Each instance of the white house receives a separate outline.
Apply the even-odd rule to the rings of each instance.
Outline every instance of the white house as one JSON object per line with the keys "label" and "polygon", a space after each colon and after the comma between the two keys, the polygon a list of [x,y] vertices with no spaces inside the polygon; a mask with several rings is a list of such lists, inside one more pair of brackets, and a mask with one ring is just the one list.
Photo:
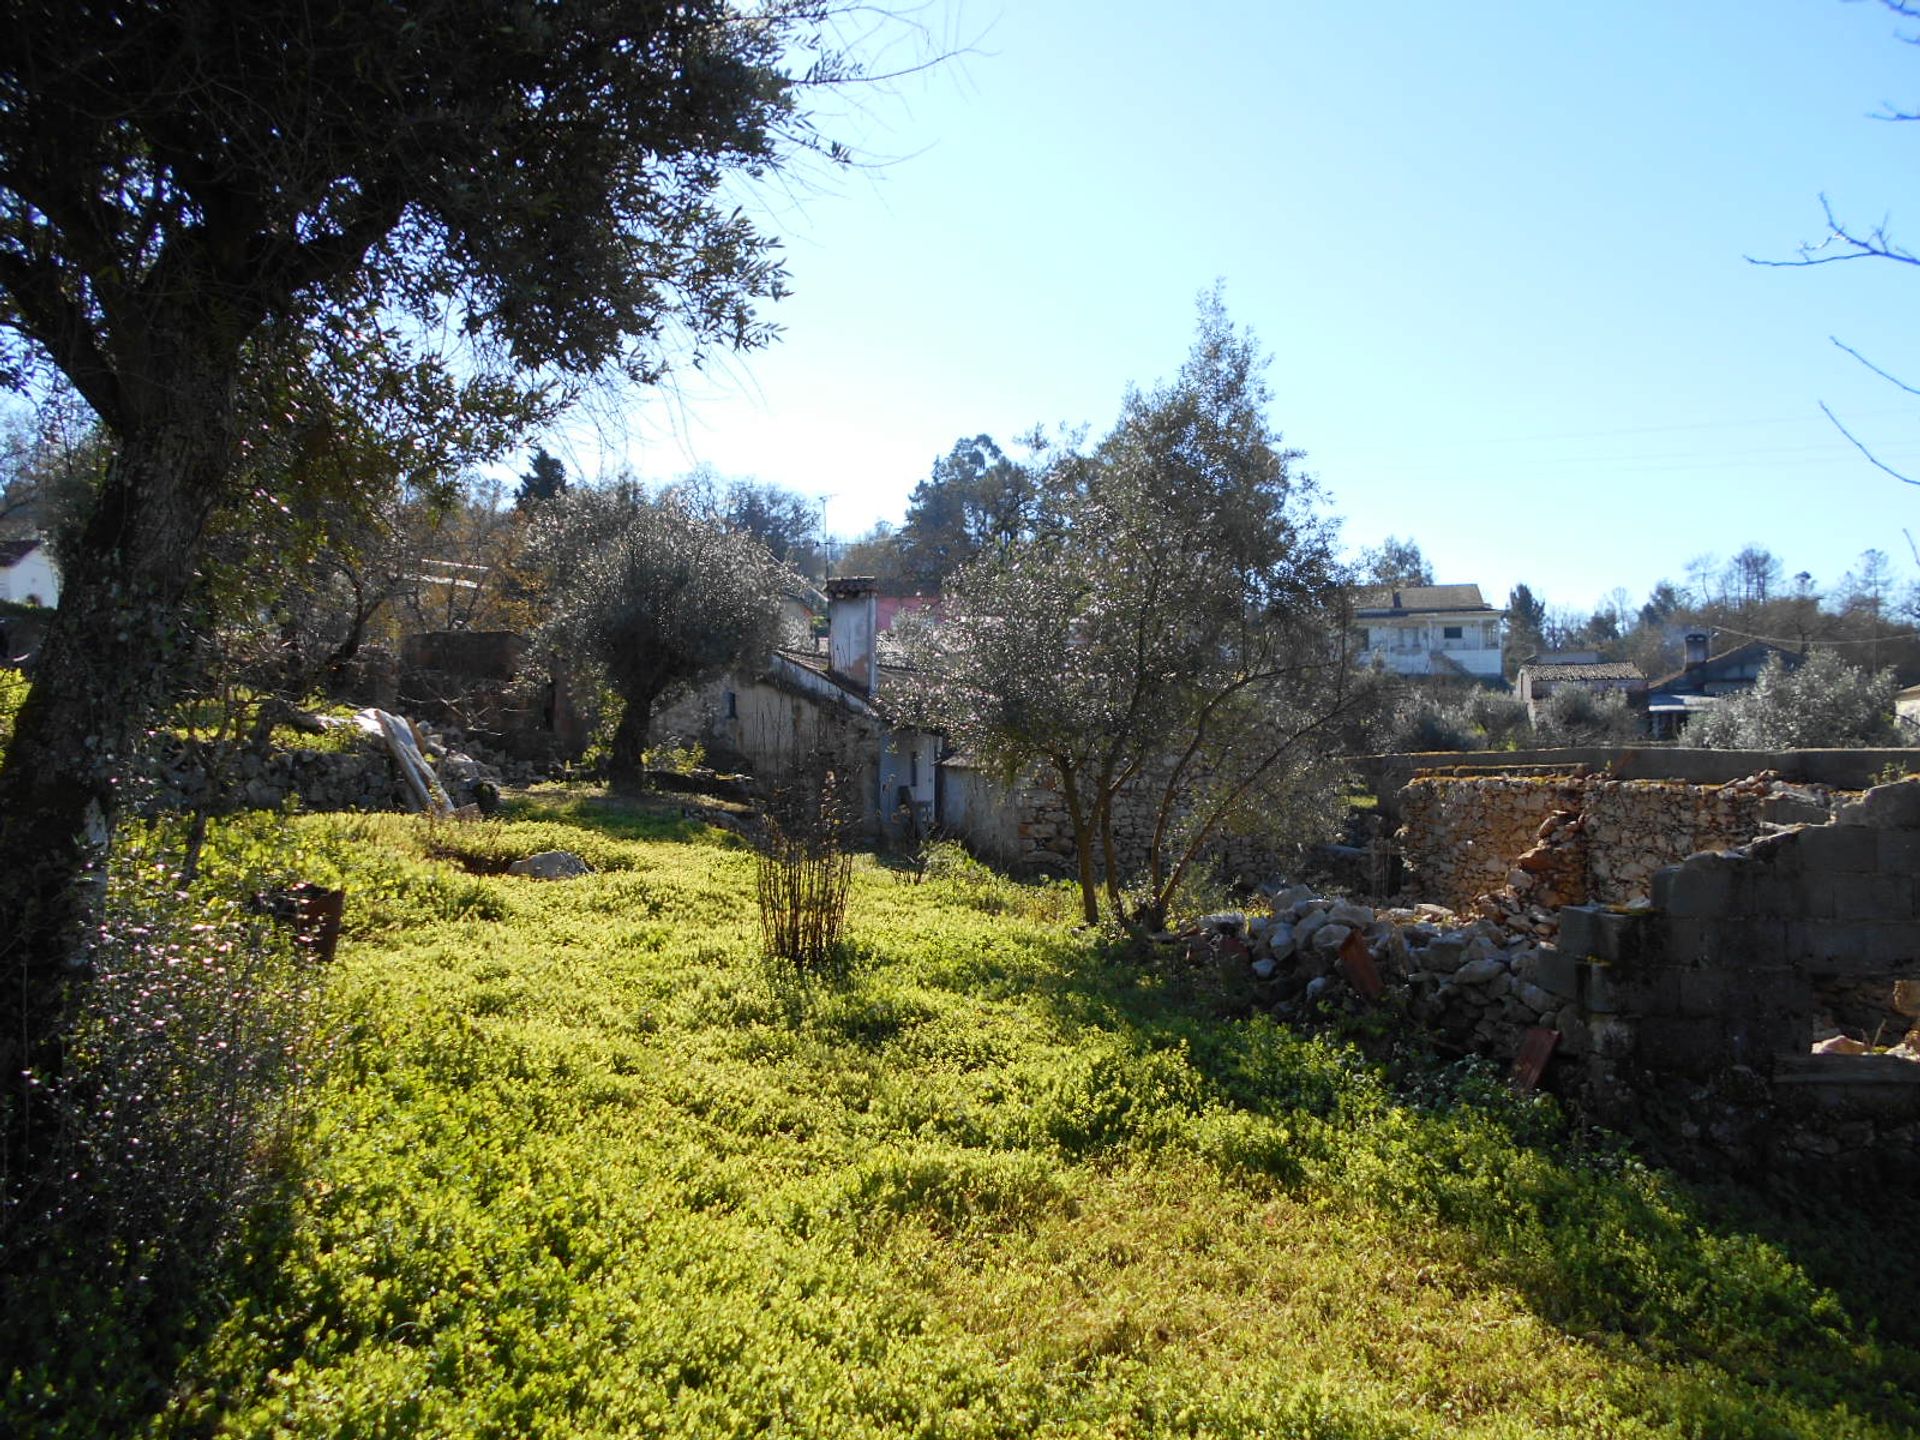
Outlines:
{"label": "white house", "polygon": [[37,538],[0,541],[0,601],[40,605],[50,607],[58,605],[60,587],[59,576],[45,545]]}
{"label": "white house", "polygon": [[1353,591],[1353,628],[1360,664],[1376,664],[1401,675],[1449,676],[1496,680],[1502,676],[1502,622],[1505,614],[1486,603],[1475,583],[1412,587],[1369,586]]}

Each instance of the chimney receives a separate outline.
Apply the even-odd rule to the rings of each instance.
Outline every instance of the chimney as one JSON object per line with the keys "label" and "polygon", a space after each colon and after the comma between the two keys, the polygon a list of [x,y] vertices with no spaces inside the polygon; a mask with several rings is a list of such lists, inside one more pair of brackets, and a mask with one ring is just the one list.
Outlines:
{"label": "chimney", "polygon": [[869,697],[876,693],[878,677],[875,651],[877,630],[877,584],[872,577],[836,577],[825,582],[828,599],[828,662],[830,672],[858,688]]}
{"label": "chimney", "polygon": [[1687,633],[1684,637],[1685,655],[1685,664],[1689,667],[1706,662],[1708,656],[1709,636],[1705,633],[1696,631]]}

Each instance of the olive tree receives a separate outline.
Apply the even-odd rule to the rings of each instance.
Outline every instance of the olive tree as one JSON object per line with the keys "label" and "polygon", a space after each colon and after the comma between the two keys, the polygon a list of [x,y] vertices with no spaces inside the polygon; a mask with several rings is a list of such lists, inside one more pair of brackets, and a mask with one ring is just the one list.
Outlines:
{"label": "olive tree", "polygon": [[176,675],[207,536],[228,517],[278,502],[246,484],[247,461],[263,446],[294,438],[324,451],[342,427],[325,386],[304,412],[261,402],[372,351],[359,403],[406,414],[413,436],[505,411],[497,452],[585,376],[657,379],[676,354],[761,345],[771,333],[755,307],[783,290],[775,246],[723,191],[817,144],[798,103],[804,83],[837,78],[829,0],[520,3],[516,0],[355,0],[319,7],[280,0],[6,0],[0,25],[0,380],[51,370],[80,393],[114,441],[0,778],[1,1064],[15,1138],[32,1149],[27,1101],[58,1062],[77,955],[128,756]]}
{"label": "olive tree", "polygon": [[1725,699],[1686,729],[1686,739],[1697,746],[1733,749],[1767,749],[1881,746],[1901,744],[1894,716],[1895,675],[1891,670],[1871,671],[1850,664],[1835,651],[1815,651],[1797,668],[1789,669],[1777,654],[1769,659],[1751,690]]}
{"label": "olive tree", "polygon": [[598,668],[624,705],[611,745],[609,777],[617,787],[638,782],[656,703],[674,688],[710,678],[740,663],[760,663],[778,638],[780,595],[791,575],[756,537],[728,528],[681,491],[650,498],[634,481],[624,480],[606,488],[574,490],[544,503],[535,560],[551,577],[543,639],[556,653]]}
{"label": "olive tree", "polygon": [[[1040,764],[1056,775],[1074,830],[1085,919],[1099,920],[1102,888],[1111,915],[1146,927],[1159,924],[1211,839],[1281,803],[1283,791],[1324,786],[1330,773],[1317,742],[1350,701],[1332,527],[1316,510],[1317,491],[1267,420],[1262,358],[1252,338],[1233,329],[1217,294],[1204,298],[1193,348],[1177,377],[1149,392],[1130,393],[1115,429],[1094,448],[1047,457],[1035,485],[1040,497],[1036,529],[960,573],[941,624],[925,632],[918,713],[948,730],[957,745],[1009,774]],[[1122,792],[1146,815],[1146,853],[1138,875],[1126,874],[1114,819]]]}

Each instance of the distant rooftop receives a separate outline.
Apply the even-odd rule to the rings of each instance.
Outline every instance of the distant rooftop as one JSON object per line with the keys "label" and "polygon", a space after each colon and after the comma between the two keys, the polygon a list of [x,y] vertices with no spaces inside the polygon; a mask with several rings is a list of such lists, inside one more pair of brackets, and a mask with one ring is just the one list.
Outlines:
{"label": "distant rooftop", "polygon": [[1646,678],[1637,666],[1627,662],[1600,662],[1596,663],[1582,663],[1526,664],[1521,667],[1521,673],[1528,674],[1537,679],[1555,680],[1621,680],[1638,681]]}
{"label": "distant rooftop", "polygon": [[1495,612],[1484,600],[1478,584],[1451,584],[1413,587],[1359,586],[1354,592],[1355,615],[1361,617],[1378,617],[1416,613]]}

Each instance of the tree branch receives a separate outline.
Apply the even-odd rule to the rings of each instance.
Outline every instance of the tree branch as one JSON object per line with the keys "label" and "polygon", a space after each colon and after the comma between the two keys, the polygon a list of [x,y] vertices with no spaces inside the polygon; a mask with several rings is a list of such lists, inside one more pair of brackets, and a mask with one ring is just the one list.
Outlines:
{"label": "tree branch", "polygon": [[1906,475],[1885,464],[1866,446],[1843,425],[1824,402],[1819,402],[1819,407],[1841,434],[1873,465],[1903,483],[1920,487],[1920,480]]}

